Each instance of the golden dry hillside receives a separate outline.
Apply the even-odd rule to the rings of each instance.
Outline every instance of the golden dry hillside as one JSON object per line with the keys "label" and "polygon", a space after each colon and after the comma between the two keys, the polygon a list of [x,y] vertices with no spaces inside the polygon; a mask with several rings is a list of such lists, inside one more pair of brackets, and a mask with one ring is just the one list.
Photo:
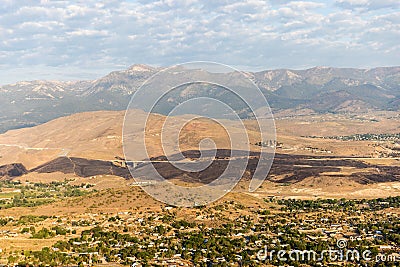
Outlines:
{"label": "golden dry hillside", "polygon": [[[29,169],[61,156],[75,157],[104,160],[113,160],[117,157],[123,157],[122,142],[122,130],[125,111],[98,111],[81,113],[57,119],[35,127],[8,131],[7,133],[0,135],[0,165],[18,162],[23,164]],[[215,140],[219,148],[229,148],[228,137],[224,128],[210,120],[192,120],[185,124],[186,120],[183,116],[175,119],[171,127],[183,126],[179,138],[179,142],[182,150],[197,149],[200,141],[205,138],[209,138]],[[158,157],[164,154],[160,145],[160,130],[167,117],[159,115],[153,115],[149,117],[146,140],[150,156]],[[259,137],[258,132],[250,130],[249,134],[252,145]],[[148,114],[138,110],[135,114],[135,119],[144,120]],[[163,147],[175,146],[177,141],[169,137]],[[227,128],[230,133],[235,132],[235,124]],[[258,150],[258,146],[251,146],[252,150]]]}
{"label": "golden dry hillside", "polygon": [[[340,197],[344,195],[355,197],[399,194],[399,158],[396,153],[399,142],[389,136],[400,132],[400,119],[398,114],[387,112],[353,116],[335,115],[276,116],[277,140],[276,157],[267,182],[256,194],[273,195],[319,197],[323,196]],[[0,164],[21,163],[29,170],[35,170],[17,178],[24,181],[58,181],[68,178],[82,180],[94,176],[102,191],[112,184],[99,182],[115,175],[127,178],[127,172],[119,169],[109,172],[102,172],[100,168],[109,169],[108,165],[117,158],[123,158],[122,139],[124,111],[99,111],[81,113],[57,119],[39,126],[10,131],[0,136]],[[175,117],[169,128],[180,127],[179,144],[182,151],[197,150],[201,140],[208,138],[214,140],[218,147],[229,149],[226,133],[238,132],[237,126],[232,124],[225,129],[211,120],[199,119],[187,121],[186,116]],[[146,142],[150,157],[159,157],[164,155],[160,145],[160,130],[166,119],[163,115],[150,115],[146,136]],[[250,141],[250,150],[256,153],[260,150],[260,146],[255,144],[261,140],[255,122],[250,120],[245,122]],[[186,176],[182,176],[180,172],[172,171],[169,166],[163,164],[159,170],[169,174],[172,180],[188,181]],[[257,163],[257,153],[251,160],[243,177],[248,181]],[[375,134],[369,140],[343,140],[357,134]],[[210,177],[205,177],[214,171],[210,170],[194,177],[198,183],[208,181]],[[178,144],[172,136],[167,136],[163,147],[173,147]],[[139,120],[144,119],[147,114],[139,110],[134,116]],[[83,170],[89,164],[93,164],[90,171],[75,171],[78,163]],[[224,162],[220,161],[216,166],[224,166]],[[56,166],[65,166],[61,170]]]}

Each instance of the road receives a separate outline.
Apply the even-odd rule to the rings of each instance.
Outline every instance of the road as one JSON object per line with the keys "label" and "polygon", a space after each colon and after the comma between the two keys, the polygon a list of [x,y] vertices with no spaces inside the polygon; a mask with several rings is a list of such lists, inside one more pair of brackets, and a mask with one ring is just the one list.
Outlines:
{"label": "road", "polygon": [[30,147],[23,144],[22,145],[12,144],[0,144],[0,146],[11,147],[16,147],[20,149],[29,150],[43,151],[46,150],[61,150],[61,153],[57,156],[62,157],[68,157],[68,153],[70,152],[70,149],[62,148],[50,148],[34,147]]}

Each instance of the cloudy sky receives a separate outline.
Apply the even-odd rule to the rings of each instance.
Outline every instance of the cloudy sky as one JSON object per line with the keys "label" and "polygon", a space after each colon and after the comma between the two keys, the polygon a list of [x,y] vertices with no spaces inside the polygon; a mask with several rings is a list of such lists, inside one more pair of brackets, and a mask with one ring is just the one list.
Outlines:
{"label": "cloudy sky", "polygon": [[221,62],[246,70],[256,70],[280,68],[292,68],[297,69],[318,66],[353,67],[367,67],[400,65],[400,0],[343,0],[321,1],[253,0],[245,1],[217,0],[113,1],[64,1],[0,0],[0,84],[21,80],[44,79],[58,79],[67,80],[96,78],[112,70],[123,69],[135,63],[141,63],[163,66],[190,61],[201,60]]}

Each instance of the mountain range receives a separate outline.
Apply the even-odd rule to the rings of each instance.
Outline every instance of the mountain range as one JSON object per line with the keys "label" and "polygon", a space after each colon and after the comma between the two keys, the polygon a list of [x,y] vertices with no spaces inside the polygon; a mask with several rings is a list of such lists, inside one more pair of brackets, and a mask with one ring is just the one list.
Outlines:
{"label": "mountain range", "polygon": [[[274,112],[287,111],[295,113],[358,113],[373,110],[400,110],[400,67],[386,67],[367,69],[316,67],[304,70],[295,70],[283,69],[254,72],[244,72],[263,92]],[[0,132],[4,132],[10,129],[21,128],[37,125],[59,117],[86,111],[107,110],[125,110],[133,93],[150,77],[158,72],[160,68],[137,64],[123,71],[114,71],[103,77],[92,81],[37,81],[21,82],[0,86]],[[198,92],[194,91],[190,96],[195,97]]]}

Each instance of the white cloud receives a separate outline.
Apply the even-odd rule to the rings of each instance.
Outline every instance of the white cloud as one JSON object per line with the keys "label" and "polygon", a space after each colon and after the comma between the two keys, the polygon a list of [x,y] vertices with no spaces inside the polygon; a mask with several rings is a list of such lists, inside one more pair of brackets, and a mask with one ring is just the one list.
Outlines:
{"label": "white cloud", "polygon": [[83,29],[79,29],[77,30],[76,30],[69,32],[65,33],[68,35],[75,36],[108,36],[108,31],[104,30],[93,30]]}
{"label": "white cloud", "polygon": [[400,8],[400,2],[397,0],[337,0],[336,3],[339,6],[343,8],[350,9],[355,9],[357,8],[363,10],[368,10],[389,9],[396,9]]}
{"label": "white cloud", "polygon": [[[107,70],[137,63],[168,65],[191,60],[213,60],[238,66],[247,66],[251,68],[299,67],[318,65],[345,66],[393,65],[399,63],[399,35],[400,13],[398,1],[384,0],[291,1],[285,0],[251,0],[247,1],[221,0],[202,1],[198,0],[186,1],[93,1],[43,1],[35,3],[23,1],[5,1],[0,9],[0,43],[1,73],[10,68],[23,68],[40,65],[42,69],[46,66],[69,69],[82,68],[82,73],[94,74],[94,70]],[[0,83],[5,83],[10,76],[0,74]],[[25,79],[22,73],[20,79]]]}

